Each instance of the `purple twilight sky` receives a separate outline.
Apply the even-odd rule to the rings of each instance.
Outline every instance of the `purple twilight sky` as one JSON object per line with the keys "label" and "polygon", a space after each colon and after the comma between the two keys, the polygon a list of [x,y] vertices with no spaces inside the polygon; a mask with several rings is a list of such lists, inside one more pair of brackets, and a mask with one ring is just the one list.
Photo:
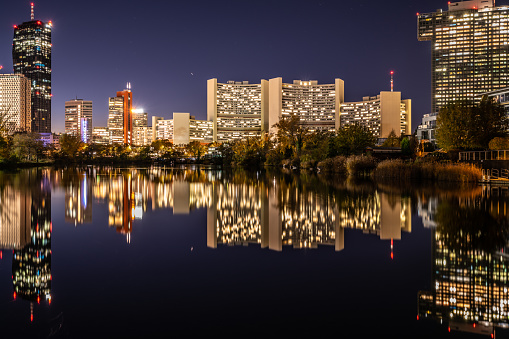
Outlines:
{"label": "purple twilight sky", "polygon": [[[412,99],[412,131],[418,125],[423,114],[430,111],[430,42],[417,42],[416,14],[447,8],[447,1],[388,0],[384,1],[363,0],[349,1],[326,0],[192,1],[170,1],[88,0],[80,1],[58,0],[35,0],[35,17],[39,20],[53,22],[52,39],[52,131],[64,132],[64,102],[77,97],[93,101],[93,126],[106,126],[108,98],[131,82],[134,105],[153,115],[171,118],[173,112],[188,112],[200,119],[206,119],[206,80],[217,77],[219,82],[230,80],[255,82],[281,76],[284,82],[291,82],[295,79],[316,80],[320,83],[332,83],[336,77],[345,80],[345,101],[357,101],[368,95],[375,95],[382,90],[390,90],[390,71],[395,70],[394,89],[402,92],[402,97]],[[11,50],[14,25],[30,20],[30,1],[9,1],[2,4],[0,15],[0,65],[4,66],[1,73],[12,73],[12,59]],[[496,5],[504,5],[508,2],[498,1]]]}

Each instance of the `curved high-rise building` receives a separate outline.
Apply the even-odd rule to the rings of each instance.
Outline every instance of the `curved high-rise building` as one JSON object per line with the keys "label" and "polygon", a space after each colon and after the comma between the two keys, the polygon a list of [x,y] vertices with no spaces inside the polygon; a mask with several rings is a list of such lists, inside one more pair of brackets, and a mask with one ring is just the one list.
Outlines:
{"label": "curved high-rise building", "polygon": [[38,20],[34,20],[33,11],[31,21],[26,22],[14,27],[13,49],[12,50],[14,73],[23,75],[30,80],[31,88],[31,131],[39,133],[51,133],[51,50],[52,46],[51,41],[51,22],[46,23]]}

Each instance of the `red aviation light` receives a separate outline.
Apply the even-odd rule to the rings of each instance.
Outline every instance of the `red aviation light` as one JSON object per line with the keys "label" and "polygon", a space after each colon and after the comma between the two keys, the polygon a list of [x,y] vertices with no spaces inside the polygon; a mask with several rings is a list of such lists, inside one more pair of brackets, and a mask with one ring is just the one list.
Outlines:
{"label": "red aviation light", "polygon": [[37,24],[40,25],[41,25],[41,21],[37,21]]}
{"label": "red aviation light", "polygon": [[17,27],[17,25],[15,25],[12,27],[16,29]]}
{"label": "red aviation light", "polygon": [[418,12],[415,14],[418,16],[421,14]]}

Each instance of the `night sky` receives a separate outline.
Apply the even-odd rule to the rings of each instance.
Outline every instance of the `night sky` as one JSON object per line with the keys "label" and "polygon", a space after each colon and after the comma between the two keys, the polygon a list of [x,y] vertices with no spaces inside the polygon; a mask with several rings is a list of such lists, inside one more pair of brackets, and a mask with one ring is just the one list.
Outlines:
{"label": "night sky", "polygon": [[[295,79],[332,83],[336,77],[345,80],[345,101],[357,101],[368,95],[376,95],[382,90],[390,90],[390,71],[395,70],[394,89],[402,92],[402,97],[412,99],[412,130],[416,129],[422,115],[430,111],[430,61],[431,42],[417,42],[416,13],[432,12],[439,8],[447,10],[447,0],[392,0],[380,1],[366,0],[344,1],[321,0],[309,1],[294,0],[250,1],[172,1],[86,0],[82,1],[56,0],[35,0],[35,19],[53,22],[52,39],[52,131],[64,132],[64,102],[77,97],[93,101],[93,126],[106,126],[109,98],[124,89],[128,81],[132,84],[134,106],[145,109],[147,114],[172,118],[172,112],[188,112],[200,119],[206,119],[206,79],[217,78],[219,82],[247,80],[254,83],[275,77],[282,77],[284,82],[291,82]],[[12,49],[13,26],[30,20],[30,1],[3,1],[0,13],[0,65],[4,66],[2,73],[12,73]],[[497,1],[497,5],[507,5],[507,1]]]}

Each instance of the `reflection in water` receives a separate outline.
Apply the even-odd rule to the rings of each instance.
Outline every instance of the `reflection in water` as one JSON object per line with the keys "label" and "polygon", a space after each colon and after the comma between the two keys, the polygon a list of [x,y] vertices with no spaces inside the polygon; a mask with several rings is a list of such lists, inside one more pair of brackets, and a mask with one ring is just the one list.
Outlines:
{"label": "reflection in water", "polygon": [[[449,329],[495,336],[496,329],[507,328],[509,317],[509,286],[508,275],[509,257],[506,252],[509,238],[509,221],[507,213],[507,196],[492,196],[491,191],[485,189],[479,195],[454,199],[435,198],[436,208],[424,217],[434,216],[434,220],[430,220],[429,224],[436,225],[432,232],[432,291],[419,292],[419,318],[429,317],[448,325]],[[502,188],[496,188],[497,193]]]}
{"label": "reflection in water", "polygon": [[207,208],[206,230],[208,247],[256,245],[279,253],[283,248],[308,249],[323,245],[334,246],[335,252],[345,249],[345,229],[357,230],[368,235],[375,235],[390,244],[392,250],[395,240],[401,240],[403,232],[412,232],[411,216],[414,209],[432,234],[432,290],[419,293],[419,318],[431,318],[448,325],[453,330],[493,333],[495,328],[505,327],[509,319],[508,254],[509,221],[507,211],[507,189],[488,189],[479,187],[453,191],[429,187],[408,189],[365,182],[344,181],[320,175],[262,171],[256,172],[150,168],[142,169],[98,168],[88,167],[84,169],[44,170],[24,170],[14,175],[0,174],[0,249],[13,249],[12,275],[14,296],[31,302],[32,306],[42,302],[51,303],[51,188],[62,188],[65,193],[65,222],[74,226],[92,223],[93,202],[107,205],[107,213],[101,223],[124,235],[130,244],[133,231],[148,212],[159,209],[171,209],[173,214],[188,214],[199,208]]}
{"label": "reflection in water", "polygon": [[1,216],[0,232],[2,239],[0,245],[4,248],[13,248],[12,274],[13,292],[14,299],[19,297],[31,302],[30,307],[31,311],[30,320],[33,321],[33,303],[51,302],[51,234],[52,230],[51,219],[51,190],[49,177],[50,171],[28,170],[15,177],[0,176],[0,193],[2,197],[0,212]]}

